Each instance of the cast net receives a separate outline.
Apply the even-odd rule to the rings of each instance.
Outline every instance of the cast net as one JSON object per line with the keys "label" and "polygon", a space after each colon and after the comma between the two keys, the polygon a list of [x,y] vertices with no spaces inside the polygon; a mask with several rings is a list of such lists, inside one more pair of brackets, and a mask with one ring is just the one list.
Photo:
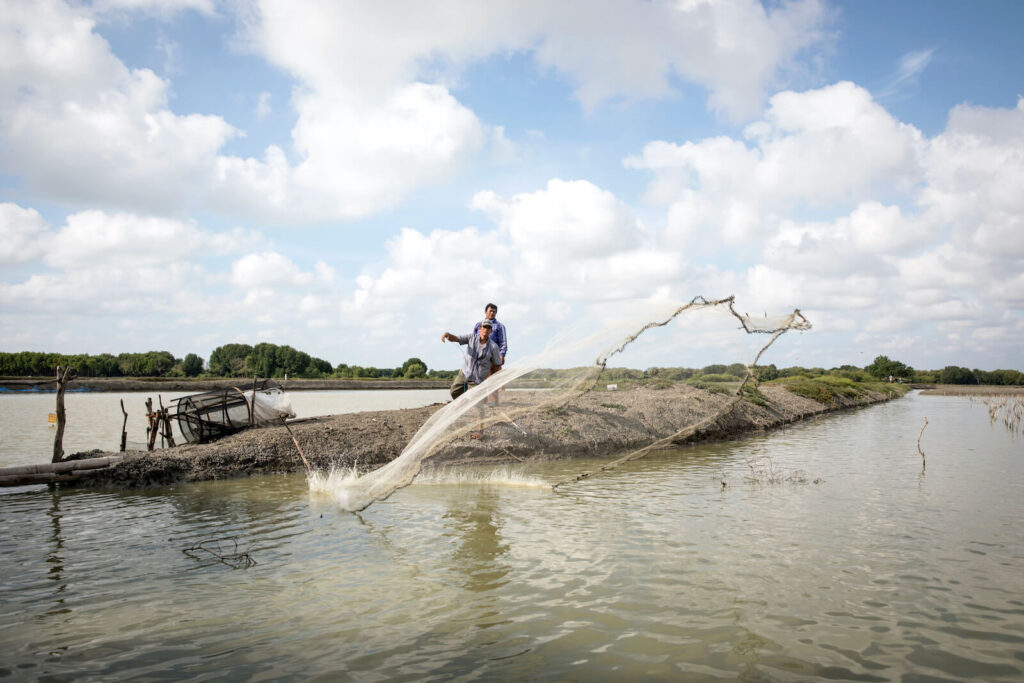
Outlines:
{"label": "cast net", "polygon": [[[510,457],[521,462],[539,453],[566,455],[565,443],[586,455],[589,429],[602,432],[601,449],[616,445],[613,399],[626,394],[609,392],[609,363],[633,365],[627,355],[636,351],[658,360],[657,365],[668,366],[685,353],[690,357],[717,354],[725,350],[746,360],[740,376],[731,384],[732,398],[720,397],[713,412],[691,420],[683,416],[658,440],[622,438],[621,456],[600,468],[608,469],[680,439],[732,410],[752,384],[756,384],[755,368],[768,348],[788,330],[807,330],[811,326],[798,309],[786,315],[754,316],[736,311],[734,297],[710,300],[699,296],[684,304],[649,301],[620,303],[612,310],[592,315],[559,331],[539,354],[506,364],[504,368],[435,412],[416,433],[398,458],[368,474],[354,470],[311,473],[309,481],[312,492],[332,497],[344,510],[359,511],[413,482],[428,458],[449,464]],[[717,317],[719,325],[708,324],[707,316]],[[579,421],[566,420],[572,413],[581,417]],[[591,475],[582,472],[574,481]]]}

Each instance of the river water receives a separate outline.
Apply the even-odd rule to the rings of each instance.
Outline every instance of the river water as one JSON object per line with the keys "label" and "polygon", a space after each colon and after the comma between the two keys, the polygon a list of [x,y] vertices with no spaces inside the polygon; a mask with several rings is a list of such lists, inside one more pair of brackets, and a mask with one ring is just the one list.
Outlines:
{"label": "river water", "polygon": [[[127,434],[128,447],[145,450],[147,438],[145,401],[151,398],[156,409],[162,400],[163,406],[172,406],[172,400],[196,392],[172,392],[160,394],[153,392],[70,392],[65,394],[66,428],[63,440],[63,451],[67,454],[96,449],[114,452],[119,450],[123,426]],[[48,462],[52,459],[55,426],[46,419],[56,408],[54,392],[11,393],[0,393],[0,467]],[[413,408],[451,400],[448,390],[338,390],[334,391],[289,392],[288,396],[297,418],[365,411]],[[171,420],[177,444],[183,443],[176,421]]]}
{"label": "river water", "polygon": [[[438,471],[359,514],[346,513],[311,493],[302,475],[263,477],[132,491],[23,489],[0,493],[0,677],[58,680],[83,677],[381,680],[1021,680],[1024,670],[1024,444],[999,425],[991,425],[984,405],[964,398],[911,396],[893,402],[818,419],[747,439],[661,452],[555,492],[547,485],[598,464],[580,461]],[[186,549],[206,539],[221,539],[221,553],[246,553],[256,563],[246,568]],[[929,424],[920,438],[928,468],[924,472],[916,441],[926,416]]]}

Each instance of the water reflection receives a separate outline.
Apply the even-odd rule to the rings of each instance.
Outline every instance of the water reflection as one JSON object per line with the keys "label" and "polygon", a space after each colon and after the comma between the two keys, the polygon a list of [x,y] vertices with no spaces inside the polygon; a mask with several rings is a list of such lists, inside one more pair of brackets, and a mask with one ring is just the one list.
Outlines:
{"label": "water reflection", "polygon": [[51,503],[48,513],[51,529],[50,540],[52,547],[45,561],[50,565],[48,572],[48,578],[57,584],[54,591],[54,602],[56,606],[46,613],[49,615],[59,614],[68,611],[64,606],[63,594],[67,587],[64,581],[64,562],[62,552],[64,545],[64,541],[61,528],[60,495],[52,485],[49,488],[49,495]]}
{"label": "water reflection", "polygon": [[508,545],[502,539],[500,530],[501,524],[496,497],[487,487],[475,487],[475,492],[468,506],[462,497],[452,499],[450,509],[443,515],[449,526],[460,539],[451,556],[451,567],[465,575],[465,582],[461,585],[467,590],[474,593],[488,592],[505,584],[504,580],[511,569],[501,559],[508,550]]}

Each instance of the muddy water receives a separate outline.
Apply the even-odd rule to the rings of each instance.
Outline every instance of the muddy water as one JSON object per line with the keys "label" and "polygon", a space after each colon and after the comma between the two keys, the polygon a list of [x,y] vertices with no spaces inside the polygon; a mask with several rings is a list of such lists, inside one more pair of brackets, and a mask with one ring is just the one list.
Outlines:
{"label": "muddy water", "polygon": [[[660,453],[555,493],[546,484],[596,464],[577,462],[438,472],[357,516],[310,495],[303,477],[268,477],[128,492],[93,491],[0,493],[0,677],[327,678],[343,680],[678,680],[939,679],[1019,680],[1024,673],[1024,443],[989,423],[985,407],[959,397],[913,397],[811,422],[757,438]],[[209,538],[232,539],[257,563],[244,570],[182,550]],[[925,472],[915,444],[925,417],[930,421],[920,442],[928,458]]]}

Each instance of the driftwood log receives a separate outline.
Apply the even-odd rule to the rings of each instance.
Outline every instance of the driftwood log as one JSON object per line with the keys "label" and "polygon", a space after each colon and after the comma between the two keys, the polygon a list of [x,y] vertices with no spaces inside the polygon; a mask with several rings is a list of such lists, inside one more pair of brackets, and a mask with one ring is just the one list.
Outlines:
{"label": "driftwood log", "polygon": [[126,457],[118,455],[87,459],[64,461],[56,463],[18,466],[0,468],[0,486],[14,486],[71,481],[77,478],[77,472],[96,469],[106,468],[120,461]]}

